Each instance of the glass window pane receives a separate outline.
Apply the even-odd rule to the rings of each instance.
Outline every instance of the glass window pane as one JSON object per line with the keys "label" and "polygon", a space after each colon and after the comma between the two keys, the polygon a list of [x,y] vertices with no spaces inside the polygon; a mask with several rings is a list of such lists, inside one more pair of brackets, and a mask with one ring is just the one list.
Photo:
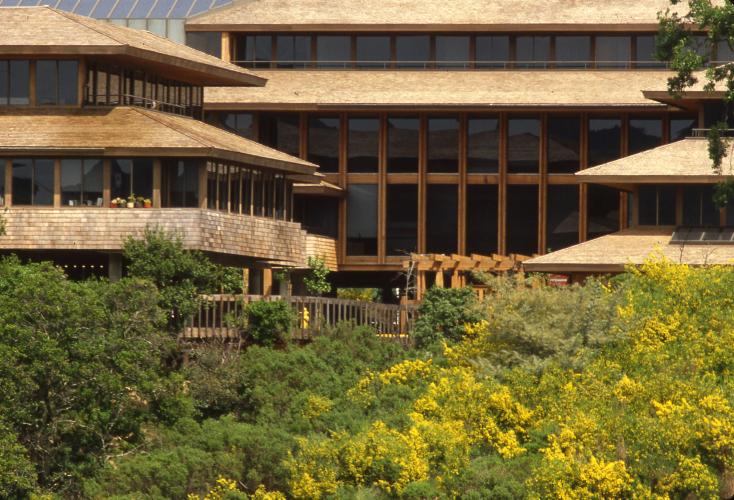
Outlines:
{"label": "glass window pane", "polygon": [[507,253],[517,253],[525,255],[532,255],[538,252],[538,185],[507,185],[507,212],[506,216],[507,224]]}
{"label": "glass window pane", "polygon": [[378,186],[373,184],[349,184],[347,195],[347,255],[377,255],[377,200]]}
{"label": "glass window pane", "polygon": [[[219,165],[217,171],[218,169],[218,209],[224,211],[228,211],[229,195],[229,186],[228,167],[225,165]],[[266,190],[266,197],[270,192]],[[267,208],[267,203],[270,199],[266,199],[266,206]],[[266,217],[270,214],[266,212]]]}
{"label": "glass window pane", "polygon": [[584,68],[588,67],[591,60],[591,38],[588,36],[557,36],[555,40],[556,44],[555,53],[556,67],[563,68]]}
{"label": "glass window pane", "polygon": [[510,60],[509,41],[509,36],[476,36],[476,47],[475,66],[478,68],[503,68],[507,66],[507,62]]}
{"label": "glass window pane", "polygon": [[54,181],[54,160],[50,159],[36,159],[34,167],[33,205],[53,205]]}
{"label": "glass window pane", "polygon": [[61,202],[63,206],[77,206],[82,204],[82,159],[61,159]]}
{"label": "glass window pane", "polygon": [[126,200],[130,196],[131,192],[132,160],[126,159],[113,159],[111,162],[111,194],[112,198],[122,198]]}
{"label": "glass window pane", "polygon": [[436,36],[436,57],[437,67],[442,68],[466,68],[470,66],[469,58],[470,40],[468,36]]}
{"label": "glass window pane", "polygon": [[717,62],[723,63],[730,62],[734,61],[734,51],[726,40],[718,41],[717,45],[716,56]]}
{"label": "glass window pane", "polygon": [[103,164],[102,160],[96,159],[85,159],[83,162],[83,187],[82,204],[89,206],[102,206],[103,186]]}
{"label": "glass window pane", "polygon": [[432,117],[428,119],[428,130],[427,171],[431,173],[454,173],[458,172],[458,162],[459,120],[455,117]]}
{"label": "glass window pane", "polygon": [[152,11],[150,11],[149,16],[151,18],[166,18],[168,13],[173,5],[175,0],[157,0],[154,5]]}
{"label": "glass window pane", "polygon": [[356,36],[356,66],[359,68],[387,68],[390,64],[391,56],[390,37],[386,36]]}
{"label": "glass window pane", "polygon": [[133,178],[132,191],[136,197],[152,198],[153,184],[153,159],[135,159],[133,163]]}
{"label": "glass window pane", "polygon": [[347,36],[332,35],[317,36],[317,66],[323,68],[342,68],[351,66],[351,37]]}
{"label": "glass window pane", "polygon": [[550,36],[518,36],[516,39],[516,67],[521,68],[546,68],[550,59]]}
{"label": "glass window pane", "polygon": [[36,104],[40,106],[43,105],[53,105],[57,104],[57,61],[53,60],[38,60],[36,63]]}
{"label": "glass window pane", "polygon": [[9,62],[10,76],[10,105],[25,105],[29,104],[29,94],[30,90],[29,83],[29,61],[25,60],[12,60]]}
{"label": "glass window pane", "polygon": [[576,244],[579,240],[579,187],[574,185],[548,185],[547,190],[547,207],[546,252],[552,252]]}
{"label": "glass window pane", "polygon": [[468,117],[468,144],[467,169],[468,173],[497,173],[499,165],[498,155],[499,149],[499,119],[490,117]]}
{"label": "glass window pane", "polygon": [[466,230],[466,254],[477,253],[483,255],[490,255],[497,252],[498,226],[498,185],[467,185]]}
{"label": "glass window pane", "polygon": [[386,255],[405,255],[417,250],[418,190],[418,186],[414,184],[387,184],[386,200],[387,205],[386,214]]}
{"label": "glass window pane", "polygon": [[387,121],[388,133],[388,162],[387,169],[388,173],[418,173],[418,167],[419,137],[420,121],[417,117],[389,117]]}
{"label": "glass window pane", "polygon": [[320,196],[312,196],[294,195],[294,220],[301,223],[302,227],[310,233],[336,238],[338,233],[338,223],[339,201],[337,198]]}
{"label": "glass window pane", "polygon": [[426,252],[431,253],[440,253],[447,254],[456,253],[458,240],[458,185],[450,185],[428,184],[427,189],[426,226]]}
{"label": "glass window pane", "polygon": [[653,185],[643,185],[638,188],[638,213],[639,225],[656,225],[657,215],[657,187]]}
{"label": "glass window pane", "polygon": [[636,37],[635,59],[637,68],[664,68],[666,63],[655,60],[655,51],[656,37],[653,35],[642,35]]}
{"label": "glass window pane", "polygon": [[587,235],[589,239],[594,238],[620,230],[619,229],[619,209],[620,201],[619,192],[612,188],[592,184],[588,186],[587,204],[588,208],[588,224]]}
{"label": "glass window pane", "polygon": [[548,118],[548,173],[572,173],[578,171],[580,166],[580,147],[581,121],[580,117],[574,116],[552,116]]}
{"label": "glass window pane", "polygon": [[628,154],[633,154],[659,146],[662,142],[662,119],[649,119],[631,118],[629,121],[629,135],[628,139],[629,143],[628,150]]}
{"label": "glass window pane", "polygon": [[359,172],[374,173],[378,172],[379,141],[379,127],[380,123],[379,118],[348,118],[348,158],[347,171],[353,173]]}
{"label": "glass window pane", "polygon": [[338,172],[339,168],[339,145],[340,119],[337,117],[323,117],[313,116],[309,118],[308,143],[308,160],[313,163],[319,165],[321,172]]}
{"label": "glass window pane", "polygon": [[299,68],[310,67],[311,63],[311,37],[304,35],[279,35],[276,37],[277,47],[277,66],[281,68]]}
{"label": "glass window pane", "polygon": [[674,118],[670,120],[669,134],[670,132],[669,142],[673,142],[679,140],[689,137],[692,133],[693,128],[695,128],[698,122],[696,118]]}
{"label": "glass window pane", "polygon": [[614,160],[619,158],[621,153],[621,120],[617,118],[589,118],[588,145],[588,165],[591,167]]}
{"label": "glass window pane", "polygon": [[719,209],[716,208],[713,202],[713,187],[709,185],[707,186],[683,186],[683,224],[687,226],[719,226]]}
{"label": "glass window pane", "polygon": [[211,117],[211,122],[223,127],[236,134],[249,139],[254,139],[255,135],[254,130],[254,115],[251,113],[222,113],[220,114],[208,115],[207,120]]}
{"label": "glass window pane", "polygon": [[222,36],[220,32],[198,32],[190,31],[186,33],[186,45],[195,49],[206,53],[221,59]]}
{"label": "glass window pane", "polygon": [[676,202],[677,186],[660,186],[658,189],[658,224],[663,225],[676,225]]}
{"label": "glass window pane", "polygon": [[508,121],[508,173],[537,173],[539,170],[539,143],[540,123],[538,118],[510,118]]}
{"label": "glass window pane", "polygon": [[283,114],[261,113],[259,116],[259,141],[266,145],[295,156],[299,156],[300,152],[300,129],[299,131],[300,117],[297,113]]}
{"label": "glass window pane", "polygon": [[33,187],[32,183],[33,169],[33,161],[30,159],[12,159],[12,201],[14,205],[30,205],[32,202],[32,195]]}
{"label": "glass window pane", "polygon": [[58,85],[58,105],[77,105],[78,88],[77,84],[78,74],[78,63],[74,60],[60,60],[58,63],[59,78]]}
{"label": "glass window pane", "polygon": [[9,65],[7,60],[0,60],[0,106],[8,104],[9,96]]}
{"label": "glass window pane", "polygon": [[596,51],[595,56],[597,68],[624,68],[628,67],[630,58],[630,50],[631,44],[629,36],[596,36]]}
{"label": "glass window pane", "polygon": [[396,59],[398,68],[424,68],[428,66],[430,59],[430,37],[427,35],[410,35],[406,36],[396,36]]}
{"label": "glass window pane", "polygon": [[258,68],[269,67],[272,56],[272,37],[269,35],[248,35],[235,37],[235,62],[243,66],[253,68]]}

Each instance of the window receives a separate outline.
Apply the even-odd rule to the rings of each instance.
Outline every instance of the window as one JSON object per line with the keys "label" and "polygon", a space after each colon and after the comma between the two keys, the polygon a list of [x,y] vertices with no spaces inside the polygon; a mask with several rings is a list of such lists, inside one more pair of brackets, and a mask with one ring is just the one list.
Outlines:
{"label": "window", "polygon": [[40,106],[47,105],[77,105],[77,93],[78,65],[77,61],[71,60],[40,60],[36,62],[36,104]]}
{"label": "window", "polygon": [[596,36],[596,64],[598,68],[626,68],[629,66],[631,42],[629,36]]}
{"label": "window", "polygon": [[719,226],[720,222],[720,212],[713,202],[713,186],[709,185],[703,186],[683,186],[683,225],[690,226]]}
{"label": "window", "polygon": [[455,117],[432,117],[428,119],[428,139],[427,162],[427,171],[431,173],[458,173],[458,162],[459,120]]}
{"label": "window", "polygon": [[153,159],[113,159],[111,162],[111,181],[112,179],[111,193],[113,198],[121,198],[126,199],[133,194],[135,197],[152,198]]}
{"label": "window", "polygon": [[341,68],[350,67],[352,59],[351,50],[351,36],[327,35],[317,36],[317,66],[321,68]]}
{"label": "window", "polygon": [[54,181],[54,160],[48,159],[15,159],[11,161],[12,165],[12,183],[13,205],[53,205]]}
{"label": "window", "polygon": [[588,67],[591,60],[591,38],[588,36],[557,36],[555,39],[555,55],[556,67],[561,68],[584,68]]}
{"label": "window", "polygon": [[375,173],[378,171],[379,141],[379,128],[380,123],[379,118],[361,117],[352,117],[348,119],[348,159],[347,170],[351,173]]}
{"label": "window", "polygon": [[13,105],[28,105],[30,101],[29,97],[30,93],[29,61],[25,60],[0,60],[0,106]]}
{"label": "window", "polygon": [[507,253],[517,253],[525,255],[532,255],[538,252],[538,185],[507,185]]}
{"label": "window", "polygon": [[574,185],[548,185],[547,193],[546,251],[551,252],[576,244],[579,240],[579,187]]}
{"label": "window", "polygon": [[294,156],[299,156],[300,150],[300,129],[299,131],[300,120],[299,115],[295,113],[285,114],[259,113],[259,142]]}
{"label": "window", "polygon": [[347,195],[347,255],[377,255],[377,185],[371,184],[349,184]]}
{"label": "window", "polygon": [[268,35],[244,35],[235,38],[234,51],[234,62],[242,66],[250,68],[268,68],[272,59],[272,36]]}
{"label": "window", "polygon": [[388,117],[387,123],[388,131],[388,160],[387,169],[388,173],[418,173],[419,136],[420,122],[418,117]]}
{"label": "window", "polygon": [[658,186],[644,185],[639,187],[638,192],[638,209],[639,225],[674,225],[676,222],[676,186]]}
{"label": "window", "polygon": [[458,215],[458,185],[428,184],[427,189],[426,218],[426,252],[448,254],[457,253],[458,234],[457,219]]}
{"label": "window", "polygon": [[621,120],[618,118],[589,118],[588,135],[588,165],[591,167],[617,159],[621,156]]}
{"label": "window", "polygon": [[580,145],[581,123],[580,117],[574,116],[550,116],[548,119],[548,137],[547,141],[548,155],[548,173],[573,173],[579,170],[580,164]]}
{"label": "window", "polygon": [[518,36],[516,39],[516,62],[515,66],[518,68],[546,68],[550,59],[550,36]]}
{"label": "window", "polygon": [[303,228],[310,233],[317,234],[333,238],[337,238],[338,232],[338,222],[339,202],[338,198],[319,196],[312,196],[294,195],[294,219],[302,224]]}
{"label": "window", "polygon": [[201,51],[218,58],[221,58],[222,37],[221,32],[196,32],[188,31],[186,34],[186,45],[195,49]]}
{"label": "window", "polygon": [[164,177],[167,179],[164,183],[167,188],[167,205],[173,207],[199,207],[199,160],[165,160],[162,165]]}
{"label": "window", "polygon": [[498,228],[498,185],[468,185],[466,194],[467,198],[466,215],[466,254],[476,253],[484,255],[490,255],[497,252]]}
{"label": "window", "polygon": [[399,68],[425,68],[429,66],[431,56],[430,43],[430,37],[427,35],[410,35],[406,36],[396,36],[396,66]]}
{"label": "window", "polygon": [[670,118],[669,135],[669,142],[672,142],[683,139],[690,136],[698,122],[696,118]]}
{"label": "window", "polygon": [[418,186],[414,184],[388,184],[386,194],[387,209],[386,214],[386,255],[404,255],[417,250],[418,190]]}
{"label": "window", "polygon": [[540,121],[536,118],[509,118],[508,123],[508,173],[537,173],[539,170],[539,147]]}
{"label": "window", "polygon": [[254,129],[254,117],[252,113],[222,113],[214,118],[215,120],[219,120],[219,124],[230,131],[251,140],[255,138]]}
{"label": "window", "polygon": [[614,232],[619,230],[619,210],[620,200],[619,191],[605,186],[589,185],[588,188],[587,203],[588,209],[587,216],[588,223],[587,234],[589,239],[597,237]]}
{"label": "window", "polygon": [[653,35],[641,35],[636,37],[635,60],[635,66],[638,68],[665,68],[665,63],[656,60],[655,53],[656,37]]}
{"label": "window", "polygon": [[309,119],[308,142],[308,160],[313,163],[319,165],[321,172],[329,172],[334,173],[339,171],[339,144],[340,122],[339,117],[325,117],[311,116]]}
{"label": "window", "polygon": [[633,154],[659,146],[662,142],[662,119],[632,118],[629,121],[628,153]]}
{"label": "window", "polygon": [[279,35],[276,37],[277,49],[277,67],[282,68],[305,68],[311,66],[311,37],[306,35]]}
{"label": "window", "polygon": [[436,46],[436,59],[437,67],[442,68],[466,68],[470,67],[470,57],[469,53],[470,47],[470,41],[468,36],[444,36],[438,35],[435,40]]}
{"label": "window", "polygon": [[717,42],[716,55],[717,62],[725,63],[734,61],[734,51],[729,44],[727,40],[722,40]]}
{"label": "window", "polygon": [[469,117],[467,121],[468,148],[467,157],[467,169],[468,173],[497,173],[499,165],[499,119],[495,117]]}
{"label": "window", "polygon": [[509,40],[509,36],[477,36],[475,43],[476,44],[475,51],[475,67],[480,68],[505,68],[510,59]]}
{"label": "window", "polygon": [[102,206],[103,200],[103,164],[101,159],[61,159],[61,205],[66,206]]}
{"label": "window", "polygon": [[356,36],[356,66],[359,68],[385,68],[389,67],[391,59],[391,48],[390,37],[386,36]]}

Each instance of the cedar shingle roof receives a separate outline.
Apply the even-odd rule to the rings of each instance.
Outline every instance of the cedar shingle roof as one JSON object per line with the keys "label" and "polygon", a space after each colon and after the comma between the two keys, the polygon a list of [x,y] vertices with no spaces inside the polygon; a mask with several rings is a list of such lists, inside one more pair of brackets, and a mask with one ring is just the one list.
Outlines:
{"label": "cedar shingle roof", "polygon": [[[378,30],[428,30],[437,27],[447,30],[462,29],[527,30],[532,28],[559,30],[603,30],[612,24],[641,29],[657,30],[657,12],[669,8],[674,9],[668,0],[619,0],[611,1],[589,0],[453,0],[449,2],[442,0],[247,0],[240,0],[229,6],[213,10],[190,19],[186,25],[195,29],[228,29],[236,27],[243,28],[275,29],[279,27],[296,26],[300,29],[320,29],[324,30],[372,28]],[[687,12],[687,2],[682,2],[679,11]]]}
{"label": "cedar shingle roof", "polygon": [[23,154],[79,154],[109,156],[202,157],[234,161],[291,173],[312,174],[318,169],[313,164],[191,118],[133,107],[116,107],[108,109],[61,111],[53,113],[46,111],[28,109],[0,111],[0,155],[5,156]]}
{"label": "cedar shingle roof", "polygon": [[167,71],[191,83],[205,85],[262,85],[266,82],[254,73],[204,53],[145,31],[128,28],[45,7],[18,7],[14,8],[0,8],[0,55],[88,55],[115,56],[131,60],[143,65],[153,65],[163,71]]}
{"label": "cedar shingle roof", "polygon": [[701,245],[689,244],[683,245],[670,243],[673,231],[671,227],[625,229],[616,233],[600,237],[577,245],[528,260],[523,263],[524,269],[531,272],[621,272],[627,264],[641,265],[649,256],[663,256],[673,262],[694,265],[719,264],[734,264],[734,245]]}
{"label": "cedar shingle roof", "polygon": [[367,108],[373,107],[410,106],[430,108],[441,107],[560,107],[599,107],[603,106],[665,108],[662,104],[646,99],[640,89],[663,85],[671,73],[666,71],[518,71],[356,71],[324,70],[298,71],[258,71],[269,81],[264,88],[206,88],[205,93],[205,109],[235,109],[239,106],[243,109],[316,109],[345,106]]}

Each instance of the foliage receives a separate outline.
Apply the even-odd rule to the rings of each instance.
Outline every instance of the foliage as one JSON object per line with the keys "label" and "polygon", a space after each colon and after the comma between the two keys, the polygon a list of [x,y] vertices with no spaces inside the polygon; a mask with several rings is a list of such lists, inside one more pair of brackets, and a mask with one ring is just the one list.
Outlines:
{"label": "foliage", "polygon": [[328,276],[331,272],[322,257],[314,257],[308,256],[308,264],[309,270],[307,274],[303,279],[304,283],[309,294],[317,296],[323,295],[329,293],[331,290],[331,286],[328,280]]}
{"label": "foliage", "polygon": [[339,288],[337,291],[337,298],[351,300],[371,302],[380,302],[382,298],[381,290],[377,288]]}
{"label": "foliage", "polygon": [[486,313],[480,304],[475,294],[471,288],[455,289],[433,287],[427,291],[418,311],[419,315],[413,333],[416,347],[426,347],[445,339],[454,342],[459,341],[464,335],[464,325],[472,323],[476,323],[486,318]]}
{"label": "foliage", "polygon": [[238,267],[226,266],[221,266],[219,270],[220,274],[219,280],[221,288],[221,292],[225,294],[239,294],[243,293],[243,269]]}
{"label": "foliage", "polygon": [[248,303],[244,308],[245,330],[250,341],[258,345],[271,346],[283,343],[290,333],[290,331],[296,320],[295,314],[289,304],[282,300],[269,301],[259,300]]}

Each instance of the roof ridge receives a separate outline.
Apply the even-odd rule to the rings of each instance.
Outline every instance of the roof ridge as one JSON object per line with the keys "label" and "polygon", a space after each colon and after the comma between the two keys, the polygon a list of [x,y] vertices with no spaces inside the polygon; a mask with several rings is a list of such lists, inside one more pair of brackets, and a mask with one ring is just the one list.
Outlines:
{"label": "roof ridge", "polygon": [[135,111],[148,118],[157,122],[181,135],[185,136],[194,141],[200,144],[205,147],[212,148],[213,146],[200,137],[196,136],[196,137],[191,134],[173,127],[169,124],[166,123],[153,113],[150,113],[150,110],[133,107],[127,108]]}
{"label": "roof ridge", "polygon": [[75,17],[83,17],[45,5],[43,6],[54,12],[58,15],[60,15],[81,26],[87,29],[95,32],[112,40],[121,45],[125,46],[130,45],[126,43],[119,40],[113,36],[83,22]]}

